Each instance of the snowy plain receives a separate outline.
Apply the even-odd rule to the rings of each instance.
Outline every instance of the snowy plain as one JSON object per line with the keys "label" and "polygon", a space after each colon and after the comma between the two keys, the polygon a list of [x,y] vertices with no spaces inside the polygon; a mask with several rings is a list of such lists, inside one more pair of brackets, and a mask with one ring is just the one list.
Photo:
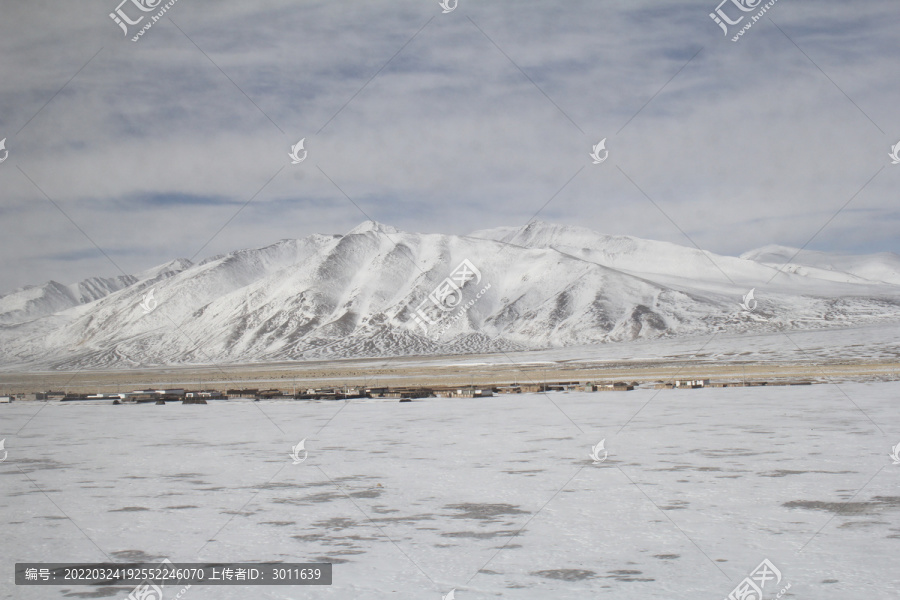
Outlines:
{"label": "snowy plain", "polygon": [[[392,358],[390,364],[419,365],[426,361],[430,366],[523,365],[543,364],[561,366],[574,364],[624,366],[632,364],[670,365],[674,362],[689,361],[692,366],[709,365],[758,365],[825,364],[842,362],[862,365],[879,361],[896,362],[900,359],[900,326],[896,322],[870,326],[862,326],[806,331],[799,330],[771,332],[764,331],[735,334],[720,332],[666,339],[638,340],[613,344],[594,344],[539,350],[468,356],[463,355],[432,357]],[[297,368],[295,363],[284,363],[285,368]]]}
{"label": "snowy plain", "polygon": [[[335,564],[330,587],[192,586],[182,599],[438,599],[455,588],[455,598],[511,598],[722,599],[766,557],[781,570],[787,598],[887,600],[900,594],[900,465],[891,464],[890,448],[900,442],[898,381],[788,387],[514,395],[480,399],[424,399],[420,401],[278,402],[224,401],[201,405],[0,404],[0,437],[5,437],[8,458],[0,464],[2,537],[6,562],[196,561],[327,561]],[[126,598],[130,587],[15,587],[11,569],[0,580],[1,598]],[[302,464],[292,464],[290,448],[305,437],[309,456]],[[602,439],[609,458],[595,465],[588,453]],[[779,592],[769,583],[766,600]],[[167,600],[181,589],[168,586]]]}

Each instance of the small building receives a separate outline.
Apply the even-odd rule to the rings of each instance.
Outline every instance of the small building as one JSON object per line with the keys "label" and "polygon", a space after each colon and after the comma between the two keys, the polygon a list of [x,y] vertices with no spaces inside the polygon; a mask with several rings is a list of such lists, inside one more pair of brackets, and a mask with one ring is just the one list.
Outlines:
{"label": "small building", "polygon": [[498,386],[494,389],[497,393],[502,394],[518,394],[522,393],[522,387],[518,385],[504,385],[502,386]]}
{"label": "small building", "polygon": [[521,393],[533,393],[553,391],[578,391],[580,387],[582,387],[580,382],[546,382],[542,383],[536,383],[520,384]]}
{"label": "small building", "polygon": [[710,379],[691,379],[687,380],[675,380],[675,388],[686,388],[691,389],[700,388],[710,385]]}
{"label": "small building", "polygon": [[131,393],[135,396],[143,398],[149,398],[159,400],[173,400],[182,399],[185,395],[186,391],[182,388],[172,388],[170,389],[156,389],[136,390]]}
{"label": "small building", "polygon": [[526,384],[521,384],[520,387],[523,393],[533,393],[544,392],[548,390],[546,384],[540,383],[530,383]]}
{"label": "small building", "polygon": [[201,390],[199,391],[191,391],[184,394],[184,399],[191,399],[195,400],[200,399],[224,399],[225,395],[221,391],[215,390]]}
{"label": "small building", "polygon": [[635,387],[625,382],[616,382],[614,383],[601,384],[597,386],[597,391],[632,391]]}
{"label": "small building", "polygon": [[307,393],[302,395],[301,399],[332,400],[344,399],[342,395],[336,388],[318,388],[316,389],[311,389],[307,390]]}
{"label": "small building", "polygon": [[160,398],[154,393],[145,393],[135,392],[126,395],[125,399],[132,402],[140,403],[144,403],[157,402]]}
{"label": "small building", "polygon": [[581,386],[580,382],[552,382],[543,384],[541,391],[561,391],[559,392],[577,391]]}
{"label": "small building", "polygon": [[432,389],[418,388],[393,388],[382,393],[381,397],[397,399],[402,398],[422,398],[431,397],[433,393]]}
{"label": "small building", "polygon": [[472,388],[457,388],[453,389],[435,390],[434,392],[437,397],[446,397],[451,398],[455,397],[464,398],[489,397],[493,396],[492,390],[487,388],[478,389]]}
{"label": "small building", "polygon": [[[363,391],[357,388],[309,388],[304,391],[288,396],[293,399],[308,400],[340,400],[362,398],[369,397]],[[258,394],[257,399],[264,398]],[[278,396],[269,396],[272,397],[280,397]]]}

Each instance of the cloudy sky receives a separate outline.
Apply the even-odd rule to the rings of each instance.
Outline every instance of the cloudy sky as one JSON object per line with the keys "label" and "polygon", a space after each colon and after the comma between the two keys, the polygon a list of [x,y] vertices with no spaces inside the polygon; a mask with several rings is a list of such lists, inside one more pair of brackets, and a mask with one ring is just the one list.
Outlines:
{"label": "cloudy sky", "polygon": [[[834,0],[780,0],[735,43],[730,39],[763,5],[744,13],[730,0],[721,9],[730,19],[745,18],[725,35],[709,16],[717,1],[459,1],[456,9],[444,15],[436,0],[220,1],[179,0],[135,43],[130,39],[161,7],[143,13],[129,0],[120,9],[131,19],[146,17],[126,35],[110,17],[119,0],[6,2],[0,5],[0,137],[10,155],[0,166],[0,231],[3,241],[0,292],[53,279],[67,284],[87,277],[135,273],[178,257],[194,259],[314,233],[343,233],[370,217],[408,231],[462,234],[484,227],[524,224],[533,218],[588,227],[603,232],[672,241],[733,255],[771,243],[850,253],[900,251],[899,169],[887,155],[900,138],[900,64],[895,55],[900,6],[887,0],[852,3]],[[307,160],[293,166],[287,152],[304,137]],[[590,148],[605,137],[609,158],[592,165]]]}

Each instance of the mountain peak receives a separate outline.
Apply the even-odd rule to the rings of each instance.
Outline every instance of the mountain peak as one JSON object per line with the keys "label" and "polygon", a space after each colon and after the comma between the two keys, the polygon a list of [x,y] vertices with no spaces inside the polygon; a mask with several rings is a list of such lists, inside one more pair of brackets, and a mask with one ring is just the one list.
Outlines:
{"label": "mountain peak", "polygon": [[373,220],[367,220],[352,229],[347,235],[360,234],[371,232],[387,234],[393,234],[400,233],[399,230],[389,225],[383,224]]}

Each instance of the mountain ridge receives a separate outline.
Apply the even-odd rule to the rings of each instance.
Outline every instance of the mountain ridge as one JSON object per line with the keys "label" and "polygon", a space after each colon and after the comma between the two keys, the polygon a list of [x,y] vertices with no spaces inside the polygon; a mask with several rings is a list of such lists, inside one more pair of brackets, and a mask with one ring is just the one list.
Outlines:
{"label": "mountain ridge", "polygon": [[[772,258],[791,249],[765,247],[738,257],[722,256],[687,246],[598,233],[586,228],[535,222],[524,228],[497,228],[460,236],[406,232],[368,220],[344,235],[317,234],[208,258],[195,265],[181,258],[129,277],[85,280],[83,302],[46,283],[62,301],[18,306],[8,298],[22,289],[0,297],[0,360],[5,368],[120,368],[149,365],[494,352],[662,338],[713,332],[773,331],[830,327],[895,320],[900,316],[900,285],[882,279],[892,257],[843,259],[838,255],[814,255],[809,264],[773,265]],[[757,307],[746,311],[739,304],[750,288],[756,288]],[[880,276],[876,281],[860,276],[864,272]],[[856,274],[835,268],[842,263]]]}

